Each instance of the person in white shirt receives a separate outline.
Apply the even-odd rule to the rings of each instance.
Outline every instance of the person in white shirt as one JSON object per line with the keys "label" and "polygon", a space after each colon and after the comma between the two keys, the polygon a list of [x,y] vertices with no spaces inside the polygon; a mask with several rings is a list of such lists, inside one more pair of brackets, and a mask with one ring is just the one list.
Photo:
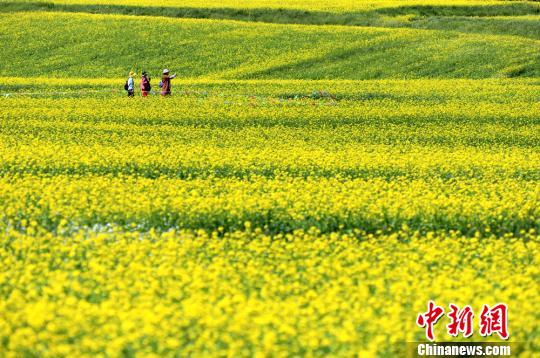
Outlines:
{"label": "person in white shirt", "polygon": [[133,76],[136,74],[132,71],[130,71],[128,80],[127,81],[127,87],[128,97],[134,97],[134,81]]}

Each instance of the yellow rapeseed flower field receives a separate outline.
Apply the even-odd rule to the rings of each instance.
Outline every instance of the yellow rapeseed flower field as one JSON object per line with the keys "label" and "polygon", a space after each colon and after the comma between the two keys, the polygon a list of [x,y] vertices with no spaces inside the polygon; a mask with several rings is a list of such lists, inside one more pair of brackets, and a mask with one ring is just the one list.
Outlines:
{"label": "yellow rapeseed flower field", "polygon": [[[511,344],[512,356],[540,357],[540,4],[536,1],[454,0],[0,0],[0,349],[0,357],[416,357],[416,344],[428,342],[429,302],[447,310],[434,327],[435,342]],[[448,327],[451,304],[474,310],[471,338],[459,327],[455,337]],[[161,97],[159,85],[164,67],[174,74],[171,96]],[[481,309],[506,304],[508,341],[495,313]],[[151,77],[152,91],[143,99],[139,84],[144,70]],[[123,87],[129,73],[134,73],[134,98],[128,98]]]}
{"label": "yellow rapeseed flower field", "polygon": [[[391,8],[403,6],[428,6],[449,5],[449,0],[363,0],[359,1],[349,0],[334,0],[323,2],[316,0],[287,0],[286,2],[275,0],[227,0],[215,1],[193,0],[17,0],[22,3],[27,2],[43,2],[57,4],[88,4],[111,5],[144,6],[209,8],[218,8],[222,7],[227,8],[241,9],[250,8],[268,8],[313,10],[318,11],[322,10],[339,12],[352,11],[357,11],[381,8]],[[481,6],[500,5],[500,1],[494,0],[455,0],[450,3],[454,6]],[[526,1],[517,1],[520,3],[526,3]]]}
{"label": "yellow rapeseed flower field", "polygon": [[[110,98],[110,91],[90,82],[95,91],[80,95],[89,82],[77,80],[36,81],[37,95],[23,95],[25,79],[7,78],[2,82],[16,91],[0,101],[0,190],[2,243],[0,247],[0,346],[7,355],[80,356],[281,356],[286,354],[316,356],[389,356],[406,354],[406,342],[425,339],[414,320],[429,299],[478,307],[504,301],[510,308],[510,342],[520,342],[518,354],[533,356],[538,351],[539,245],[540,212],[538,82],[501,80],[333,81],[185,81],[178,84],[179,97],[139,99]],[[438,325],[436,334],[447,338],[443,325]]]}
{"label": "yellow rapeseed flower field", "polygon": [[68,237],[51,233],[6,231],[0,253],[3,264],[0,273],[2,291],[0,333],[5,341],[4,349],[19,354],[32,352],[50,356],[63,356],[136,354],[141,356],[182,355],[220,356],[279,355],[376,355],[403,354],[404,342],[422,338],[422,332],[416,328],[410,313],[423,310],[426,301],[431,298],[476,306],[502,299],[520,314],[510,317],[511,340],[524,341],[523,349],[532,353],[539,348],[531,337],[538,328],[536,316],[540,251],[537,233],[497,236],[465,237],[455,232],[443,234],[428,233],[424,235],[404,229],[389,235],[322,234],[315,229],[268,236],[246,224],[246,230],[229,232],[199,230],[192,232],[170,230],[164,233],[115,230],[101,233],[75,232]]}

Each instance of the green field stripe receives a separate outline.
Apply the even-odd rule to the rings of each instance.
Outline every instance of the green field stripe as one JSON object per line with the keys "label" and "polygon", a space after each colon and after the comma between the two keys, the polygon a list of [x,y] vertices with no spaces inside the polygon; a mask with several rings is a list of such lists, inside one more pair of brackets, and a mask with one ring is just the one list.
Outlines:
{"label": "green field stripe", "polygon": [[437,178],[415,180],[387,181],[382,178],[345,180],[339,177],[302,179],[289,177],[269,178],[254,177],[249,180],[232,178],[216,178],[185,180],[163,178],[103,177],[88,175],[51,177],[25,176],[0,177],[3,190],[0,196],[7,214],[0,218],[0,228],[8,226],[24,232],[24,222],[35,221],[39,226],[55,233],[62,221],[70,221],[70,229],[120,227],[127,229],[167,231],[173,229],[193,229],[234,231],[243,229],[246,221],[270,234],[284,234],[300,229],[316,228],[323,232],[345,232],[360,228],[364,233],[399,232],[404,226],[421,232],[454,230],[468,236],[474,236],[477,231],[500,235],[521,233],[540,229],[538,209],[534,202],[538,200],[537,183],[507,179],[495,183],[476,180],[443,182]]}
{"label": "green field stripe", "polygon": [[[1,3],[0,12],[40,11],[143,16],[152,16],[178,18],[230,20],[284,24],[335,25],[354,26],[396,27],[437,29],[474,33],[485,33],[522,36],[531,38],[540,39],[540,21],[521,21],[518,16],[531,15],[540,15],[540,5],[529,2],[518,2],[484,5],[408,5],[351,12],[338,12],[285,8],[269,8],[189,7],[118,5],[112,4],[71,4],[47,2],[27,2],[7,1]],[[492,18],[496,16],[501,17],[514,17],[511,23],[504,19]]]}
{"label": "green field stripe", "polygon": [[[97,15],[78,13],[0,13],[4,49],[0,55],[0,75],[27,77],[49,73],[57,77],[111,78],[126,75],[129,70],[147,70],[154,77],[159,76],[164,65],[179,74],[179,78],[220,79],[372,79],[533,77],[540,76],[540,41],[512,36],[466,34],[449,31],[364,27],[294,25],[279,25],[247,22],[124,16],[120,15]],[[20,37],[31,39],[20,47]],[[64,31],[67,25],[71,31]]]}

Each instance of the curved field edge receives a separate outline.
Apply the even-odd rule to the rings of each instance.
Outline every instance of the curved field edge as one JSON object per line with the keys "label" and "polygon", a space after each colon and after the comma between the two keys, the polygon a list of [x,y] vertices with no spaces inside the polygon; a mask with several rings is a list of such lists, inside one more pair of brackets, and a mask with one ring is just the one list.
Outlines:
{"label": "curved field edge", "polygon": [[182,17],[183,12],[198,14],[203,17],[207,14],[219,16],[236,16],[238,20],[244,18],[256,20],[257,16],[265,16],[271,21],[280,21],[279,17],[272,18],[276,15],[311,18],[311,16],[320,17],[324,16],[330,19],[337,15],[352,17],[366,15],[376,16],[381,14],[395,16],[412,14],[426,16],[503,16],[536,15],[540,12],[538,4],[533,1],[439,1],[435,0],[397,1],[367,1],[357,2],[351,1],[345,2],[335,1],[324,3],[317,1],[288,2],[278,1],[189,1],[173,1],[103,0],[2,0],[4,11],[28,11],[39,10],[62,11],[71,11],[101,13],[110,12],[136,15],[140,14],[147,15],[173,16]]}
{"label": "curved field edge", "polygon": [[[38,13],[0,14],[5,49],[0,55],[3,64],[0,76],[30,76],[48,73],[54,76],[71,77],[116,77],[132,68],[138,71],[144,69],[156,74],[165,65],[184,78],[230,79],[333,79],[422,78],[430,77],[449,78],[534,77],[540,74],[540,45],[535,40],[510,36],[481,35],[429,30],[338,27],[334,26],[282,25],[227,21],[175,19],[113,15]],[[123,41],[127,27],[131,33],[141,34],[136,41]],[[23,46],[18,45],[20,36],[31,40]],[[63,31],[69,25],[70,31]]]}
{"label": "curved field edge", "polygon": [[434,29],[459,32],[511,35],[540,39],[540,5],[528,2],[515,2],[475,5],[407,5],[369,9],[359,12],[342,11],[336,12],[288,9],[280,8],[255,8],[173,7],[167,6],[163,7],[107,4],[59,4],[43,2],[3,2],[0,12],[40,11],[103,14],[120,14],[134,16],[154,16],[165,17],[247,21],[286,24],[365,26],[399,28]]}

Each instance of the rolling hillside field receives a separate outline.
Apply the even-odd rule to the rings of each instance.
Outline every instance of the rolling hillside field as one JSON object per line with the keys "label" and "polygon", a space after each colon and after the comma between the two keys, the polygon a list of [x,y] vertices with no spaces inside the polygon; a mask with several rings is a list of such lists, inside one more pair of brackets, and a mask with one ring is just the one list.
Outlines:
{"label": "rolling hillside field", "polygon": [[[447,332],[448,315],[435,324],[436,342],[490,342],[511,344],[512,356],[532,357],[540,355],[540,7],[539,1],[351,0],[223,0],[0,0],[0,325],[0,357],[299,357],[415,357],[411,344],[426,341],[426,330],[416,323],[430,300],[449,311],[449,304],[475,309],[473,337],[452,336]],[[481,308],[506,303],[509,337],[505,341],[497,333],[480,335]],[[164,67],[179,75],[172,82],[172,96],[162,98],[158,84]],[[142,98],[139,86],[142,71],[149,72],[153,89],[149,98]],[[123,87],[130,71],[135,72],[135,98],[129,98]]]}

